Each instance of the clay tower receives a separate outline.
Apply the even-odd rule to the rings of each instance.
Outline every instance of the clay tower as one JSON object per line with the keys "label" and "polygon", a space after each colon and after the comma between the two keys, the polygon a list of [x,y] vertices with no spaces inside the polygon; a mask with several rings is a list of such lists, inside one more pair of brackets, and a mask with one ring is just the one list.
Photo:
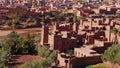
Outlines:
{"label": "clay tower", "polygon": [[41,40],[41,45],[43,45],[47,43],[48,43],[48,33],[49,33],[48,29],[48,25],[44,25],[43,23],[42,27]]}

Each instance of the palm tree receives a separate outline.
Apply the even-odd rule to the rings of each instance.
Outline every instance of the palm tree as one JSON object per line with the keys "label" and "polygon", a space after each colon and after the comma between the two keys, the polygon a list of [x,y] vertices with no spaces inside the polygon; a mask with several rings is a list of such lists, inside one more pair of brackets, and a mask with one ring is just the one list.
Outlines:
{"label": "palm tree", "polygon": [[118,43],[118,39],[117,36],[119,32],[119,29],[115,28],[113,28],[112,32],[113,32],[115,36],[114,41],[113,43],[116,44]]}

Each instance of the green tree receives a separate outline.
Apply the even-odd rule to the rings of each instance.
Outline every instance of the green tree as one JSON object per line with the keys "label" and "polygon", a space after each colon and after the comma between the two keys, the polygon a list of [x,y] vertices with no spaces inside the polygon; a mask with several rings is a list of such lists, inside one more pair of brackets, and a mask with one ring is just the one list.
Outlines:
{"label": "green tree", "polygon": [[26,35],[21,37],[17,34],[18,33],[14,31],[9,34],[8,35],[6,40],[6,44],[10,46],[11,48],[11,53],[14,54],[24,54],[22,53],[29,54],[37,54],[35,42],[34,36],[35,38],[35,36],[30,34],[26,34]]}
{"label": "green tree", "polygon": [[54,50],[53,51],[49,51],[48,47],[47,46],[43,46],[41,47],[37,46],[37,49],[38,55],[50,61],[48,62],[50,63],[54,62],[57,58],[58,51]]}
{"label": "green tree", "polygon": [[49,57],[50,53],[50,51],[49,51],[47,46],[38,47],[37,45],[37,50],[39,56],[40,54],[40,56],[45,58]]}
{"label": "green tree", "polygon": [[23,38],[22,43],[21,41],[22,45],[24,54],[25,53],[32,54],[36,54],[36,48],[34,47],[36,47],[34,38],[35,36],[30,34],[26,34]]}
{"label": "green tree", "polygon": [[21,46],[22,38],[16,33],[18,32],[12,31],[11,33],[7,35],[7,39],[5,40],[7,45],[11,47],[11,53],[13,54],[22,53],[22,49],[21,51],[22,47]]}
{"label": "green tree", "polygon": [[5,68],[5,67],[9,61],[11,57],[10,58],[11,54],[10,51],[10,47],[6,45],[4,41],[0,41],[0,68]]}
{"label": "green tree", "polygon": [[120,65],[120,44],[114,44],[106,50],[102,56],[102,60],[105,61],[109,61],[113,63],[119,63]]}
{"label": "green tree", "polygon": [[48,58],[50,60],[52,61],[50,62],[54,62],[57,58],[58,51],[54,50],[53,53],[52,51]]}
{"label": "green tree", "polygon": [[[20,19],[21,19],[23,14],[13,13],[11,13],[7,15],[8,20],[7,20],[6,24],[12,27],[12,29],[19,28],[20,28]],[[24,11],[23,10],[23,12],[24,12]]]}

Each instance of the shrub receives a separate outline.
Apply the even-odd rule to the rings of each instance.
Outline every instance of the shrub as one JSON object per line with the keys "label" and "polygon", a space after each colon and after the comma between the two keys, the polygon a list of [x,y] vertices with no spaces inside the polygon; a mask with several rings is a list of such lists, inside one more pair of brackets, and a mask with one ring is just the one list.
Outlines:
{"label": "shrub", "polygon": [[36,48],[37,48],[38,55],[42,57],[47,59],[51,59],[51,61],[53,61],[57,58],[57,54],[59,52],[55,50],[53,51],[49,51],[49,48],[47,46],[43,46],[41,47],[37,46]]}
{"label": "shrub", "polygon": [[50,66],[51,66],[52,63],[56,60],[58,52],[56,50],[52,51],[49,51],[49,48],[47,46],[43,46],[41,47],[37,46],[36,48],[37,48],[38,55],[44,58],[44,59],[46,59],[41,62],[41,66],[44,66],[40,68],[46,68]]}
{"label": "shrub", "polygon": [[22,42],[21,43],[23,48],[23,52],[30,54],[36,54],[37,52],[35,47],[36,47],[35,43],[34,36],[29,34],[26,34],[23,38]]}
{"label": "shrub", "polygon": [[52,51],[48,58],[50,60],[52,61],[50,62],[54,62],[57,58],[58,51],[54,50],[53,53]]}
{"label": "shrub", "polygon": [[7,39],[5,40],[7,45],[11,47],[11,53],[13,54],[22,53],[22,52],[21,48],[22,50],[21,46],[22,38],[16,33],[18,32],[12,31],[11,33],[7,35]]}
{"label": "shrub", "polygon": [[8,35],[6,40],[6,44],[11,47],[11,53],[14,54],[25,54],[23,53],[32,54],[37,54],[37,52],[35,48],[36,47],[35,44],[34,36],[29,34],[24,35],[26,36],[21,37],[17,34],[18,33],[14,31],[9,34]]}
{"label": "shrub", "polygon": [[50,64],[49,60],[45,59],[41,61],[34,61],[30,64],[31,63],[24,63],[24,64],[19,67],[21,68],[47,68],[51,66],[51,62]]}
{"label": "shrub", "polygon": [[49,51],[47,46],[43,46],[41,47],[37,46],[37,51],[39,56],[46,58],[49,57],[50,53],[50,51]]}
{"label": "shrub", "polygon": [[106,50],[102,56],[102,60],[105,61],[109,61],[113,63],[119,63],[120,65],[120,44],[114,44]]}
{"label": "shrub", "polygon": [[10,51],[10,47],[6,45],[4,41],[0,41],[0,68],[4,68],[9,61],[11,57],[10,58],[11,54]]}

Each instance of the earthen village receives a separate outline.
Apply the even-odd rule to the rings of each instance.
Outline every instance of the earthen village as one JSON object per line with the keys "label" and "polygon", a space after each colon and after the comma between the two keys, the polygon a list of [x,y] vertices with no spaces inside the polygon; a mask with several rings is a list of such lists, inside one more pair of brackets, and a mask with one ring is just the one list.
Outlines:
{"label": "earthen village", "polygon": [[[22,61],[28,58],[31,58],[21,63],[22,64],[28,61],[31,62],[27,65],[26,63],[26,66],[30,66],[30,64],[36,57],[37,55],[37,61],[40,57],[41,62],[37,63],[31,64],[31,67],[27,67],[28,68],[32,68],[33,64],[33,68],[85,68],[85,66],[94,65],[101,63],[105,65],[103,59],[101,59],[101,56],[108,54],[107,52],[113,44],[118,45],[120,44],[120,1],[116,0],[4,0],[0,0],[0,33],[4,35],[0,35],[0,39],[5,39],[5,44],[9,45],[11,50],[8,52],[11,52],[10,55],[7,51],[6,55],[8,56],[7,53],[8,53],[10,58],[12,54],[12,57],[20,55],[21,56],[26,56],[22,60]],[[2,68],[3,68],[11,63],[13,67],[8,66],[8,67],[13,68],[19,68],[20,64],[16,61],[8,60]],[[116,52],[120,50],[116,50],[112,52],[115,48],[110,50],[112,55],[109,55],[113,57],[114,57],[116,53],[119,54],[120,52]],[[40,37],[36,35],[32,34],[33,31],[35,33],[40,32]],[[54,56],[54,51],[57,51],[57,54],[54,60],[52,60]],[[2,48],[2,42],[0,45],[0,52],[2,56]],[[118,60],[120,60],[119,57],[117,60],[113,61],[113,63],[115,63],[119,64]],[[40,38],[39,42],[36,42],[36,38],[35,40],[33,37],[37,38],[35,37]],[[112,63],[112,60],[107,60],[105,55],[104,59]],[[109,67],[112,68],[120,68],[120,64],[116,67]],[[28,33],[33,35],[22,36],[27,33]],[[46,57],[44,57],[47,51],[49,55]],[[12,31],[16,31],[18,33],[12,32],[14,33],[8,34]],[[44,46],[48,47],[48,49],[46,48],[39,48]],[[42,67],[34,67],[35,66],[44,66]],[[32,55],[33,58],[28,57]],[[14,67],[14,64],[16,64],[16,67]],[[0,61],[2,61],[1,58],[0,56]],[[20,67],[21,68],[26,68],[24,67]],[[35,48],[35,47],[39,49],[35,49]],[[34,50],[36,51],[31,51]],[[14,59],[16,58],[11,58]],[[19,59],[18,57],[17,60]],[[109,58],[112,59],[114,58]]]}
{"label": "earthen village", "polygon": [[[118,19],[117,19],[102,17],[98,15],[93,15],[93,16],[90,17],[85,19],[86,20],[82,19],[81,18],[80,22],[72,23],[67,23],[59,24],[59,22],[53,22],[52,27],[54,29],[50,30],[49,27],[48,29],[49,25],[42,25],[42,32],[41,45],[48,45],[51,51],[52,50],[59,50],[58,59],[59,65],[62,66],[67,66],[69,68],[69,67],[71,64],[76,66],[80,64],[82,65],[93,64],[101,62],[100,56],[111,44],[119,41],[119,39],[118,40],[116,39],[114,34],[112,33],[111,29],[116,28],[120,29],[119,28],[119,26]],[[64,52],[68,52],[66,51],[71,49],[75,50],[74,51],[74,55],[71,56],[64,53]],[[94,18],[94,16],[98,17],[96,18]],[[119,36],[117,37],[118,39],[119,37]]]}

